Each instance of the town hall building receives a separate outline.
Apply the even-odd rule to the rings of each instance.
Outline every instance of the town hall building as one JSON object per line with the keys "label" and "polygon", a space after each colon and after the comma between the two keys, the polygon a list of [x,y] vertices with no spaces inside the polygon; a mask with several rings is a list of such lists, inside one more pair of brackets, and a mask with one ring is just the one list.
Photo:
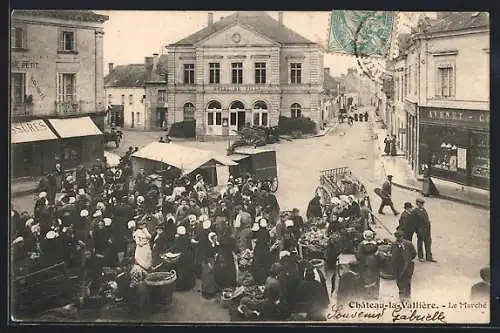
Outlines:
{"label": "town hall building", "polygon": [[227,118],[230,134],[247,124],[254,126],[278,126],[279,116],[292,117],[310,117],[319,127],[322,122],[321,103],[321,95],[323,88],[323,56],[318,45],[294,32],[283,24],[283,12],[277,21],[265,12],[238,12],[214,22],[212,13],[208,13],[208,26],[201,30],[177,42],[167,46],[168,52],[167,72],[172,74],[168,76],[168,125],[185,120],[196,119],[197,134],[208,135],[223,135],[223,120]]}

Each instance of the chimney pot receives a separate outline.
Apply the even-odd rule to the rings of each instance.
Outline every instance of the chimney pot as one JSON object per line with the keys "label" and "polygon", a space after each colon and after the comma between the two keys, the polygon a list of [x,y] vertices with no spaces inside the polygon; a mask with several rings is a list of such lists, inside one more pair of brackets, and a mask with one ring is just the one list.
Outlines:
{"label": "chimney pot", "polygon": [[112,72],[114,65],[114,63],[108,63],[108,66],[109,72]]}
{"label": "chimney pot", "polygon": [[154,58],[152,57],[145,57],[145,69],[147,70],[152,69],[152,68],[154,64]]}
{"label": "chimney pot", "polygon": [[158,53],[154,53],[153,56],[153,69],[156,69],[159,61],[159,55]]}
{"label": "chimney pot", "polygon": [[278,20],[281,25],[283,25],[283,12],[279,12],[278,15]]}
{"label": "chimney pot", "polygon": [[210,27],[213,23],[213,13],[209,12],[208,15],[208,24]]}

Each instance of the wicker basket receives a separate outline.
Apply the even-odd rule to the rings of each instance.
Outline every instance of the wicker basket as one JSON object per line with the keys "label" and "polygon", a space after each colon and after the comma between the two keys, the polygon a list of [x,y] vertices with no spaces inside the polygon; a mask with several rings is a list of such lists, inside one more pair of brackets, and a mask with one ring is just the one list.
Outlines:
{"label": "wicker basket", "polygon": [[151,302],[154,304],[163,305],[169,307],[172,303],[173,298],[173,294],[175,290],[175,282],[177,278],[176,273],[173,269],[169,272],[160,272],[150,273],[147,277],[144,282],[148,287],[150,291],[151,298]]}
{"label": "wicker basket", "polygon": [[233,290],[231,289],[224,289],[221,294],[220,300],[220,304],[221,304],[223,308],[229,308],[229,307],[233,301]]}

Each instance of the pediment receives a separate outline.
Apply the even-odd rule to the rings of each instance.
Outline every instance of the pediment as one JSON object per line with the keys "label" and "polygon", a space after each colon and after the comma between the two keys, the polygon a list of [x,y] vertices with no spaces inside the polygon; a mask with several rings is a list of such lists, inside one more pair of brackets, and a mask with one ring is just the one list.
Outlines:
{"label": "pediment", "polygon": [[258,46],[274,46],[279,44],[265,36],[262,35],[248,27],[244,26],[240,24],[236,24],[225,29],[214,33],[196,44],[197,46],[212,47],[225,47]]}

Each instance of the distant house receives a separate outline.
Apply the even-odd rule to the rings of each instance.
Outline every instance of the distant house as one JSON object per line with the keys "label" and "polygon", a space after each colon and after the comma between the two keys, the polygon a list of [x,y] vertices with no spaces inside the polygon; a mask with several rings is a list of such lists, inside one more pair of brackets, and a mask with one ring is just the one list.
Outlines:
{"label": "distant house", "polygon": [[165,69],[166,56],[160,56],[154,53],[153,57],[145,57],[145,64],[133,64],[118,66],[114,67],[112,63],[109,64],[109,72],[105,79],[105,89],[108,108],[107,122],[109,126],[113,126],[141,130],[149,130],[162,127],[166,118],[167,99],[166,90],[166,75]]}

